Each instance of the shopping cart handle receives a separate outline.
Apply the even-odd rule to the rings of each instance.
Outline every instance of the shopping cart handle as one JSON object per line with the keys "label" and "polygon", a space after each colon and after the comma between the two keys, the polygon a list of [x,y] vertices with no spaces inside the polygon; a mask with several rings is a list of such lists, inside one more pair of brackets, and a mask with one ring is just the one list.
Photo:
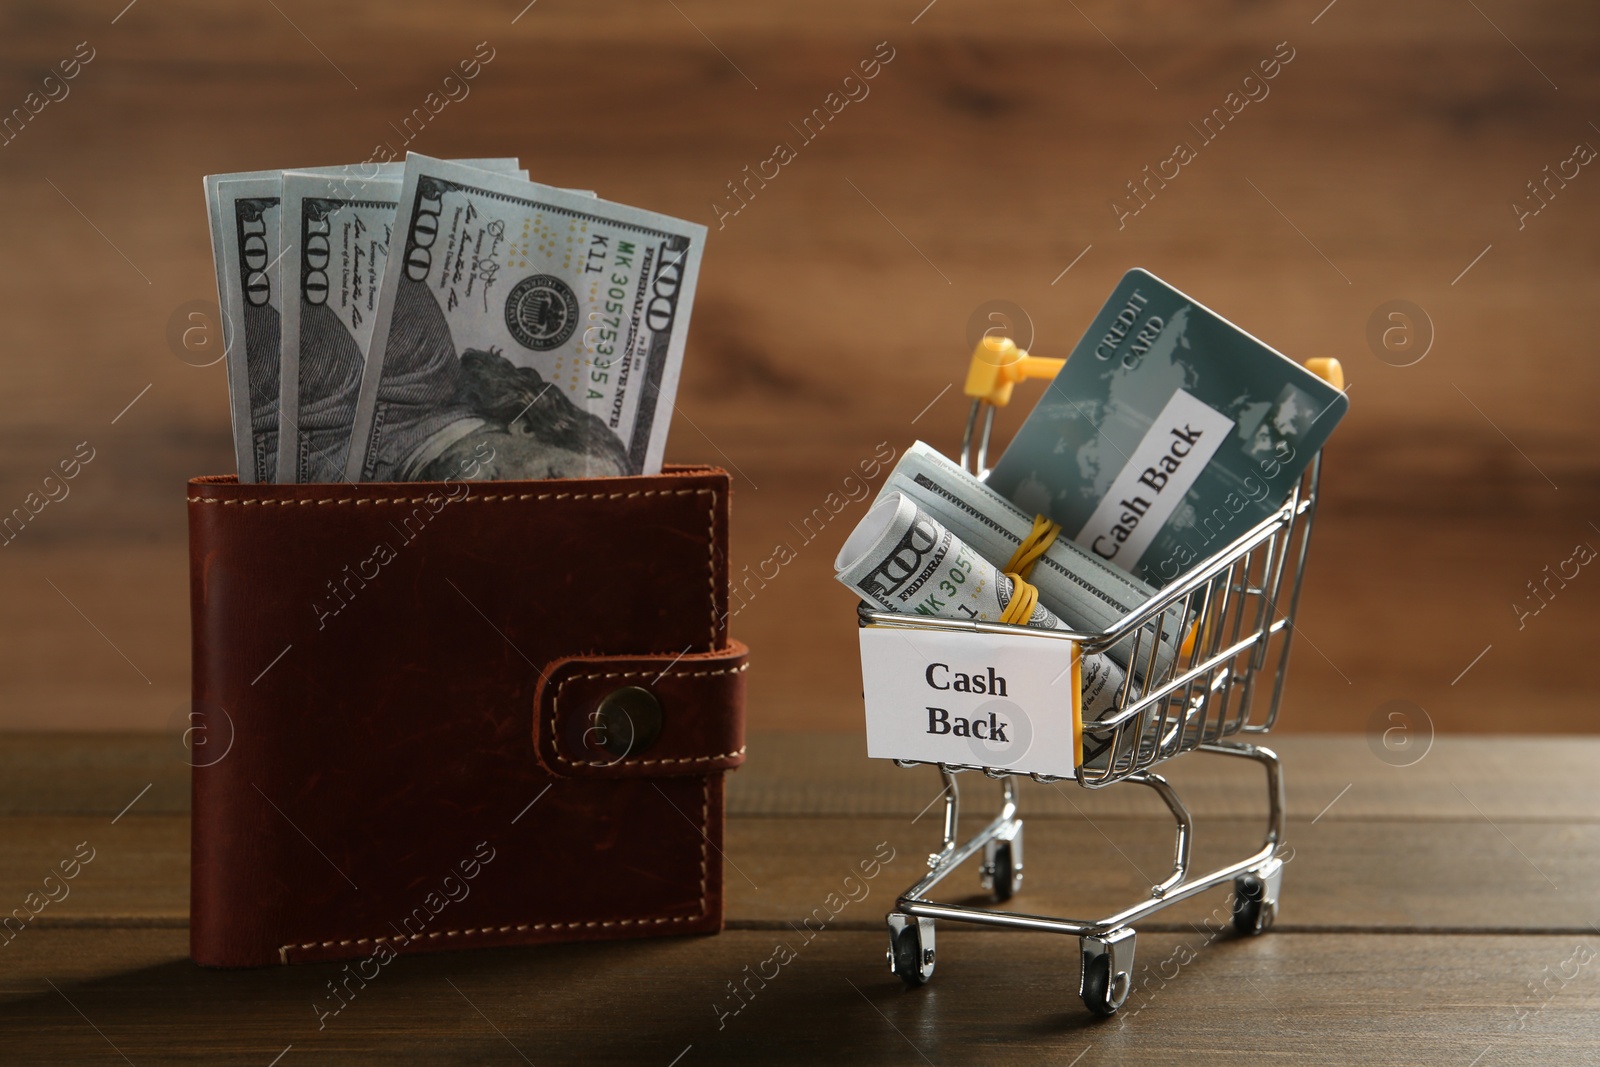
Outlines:
{"label": "shopping cart handle", "polygon": [[1341,364],[1338,359],[1329,357],[1320,357],[1307,360],[1305,364],[1306,368],[1341,392],[1345,391],[1345,380]]}
{"label": "shopping cart handle", "polygon": [[985,401],[996,407],[1003,407],[1009,402],[1015,383],[1027,378],[1052,379],[1064,365],[1065,359],[1031,356],[1008,338],[985,335],[974,350],[964,388],[965,394],[976,400]]}

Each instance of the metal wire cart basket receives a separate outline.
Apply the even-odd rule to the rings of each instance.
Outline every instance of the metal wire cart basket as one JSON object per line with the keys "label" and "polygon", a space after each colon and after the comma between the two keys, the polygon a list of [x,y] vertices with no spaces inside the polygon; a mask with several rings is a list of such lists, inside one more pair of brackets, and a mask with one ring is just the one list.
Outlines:
{"label": "metal wire cart basket", "polygon": [[[1104,749],[1069,775],[1052,775],[973,763],[936,763],[945,787],[942,845],[929,857],[927,874],[901,894],[888,917],[890,970],[910,986],[926,984],[934,972],[936,919],[1078,936],[1083,960],[1079,993],[1091,1013],[1110,1017],[1124,1004],[1132,984],[1136,922],[1176,902],[1232,882],[1232,923],[1242,933],[1255,936],[1269,928],[1277,912],[1283,866],[1284,790],[1279,759],[1270,749],[1230,737],[1268,732],[1279,709],[1317,497],[1321,458],[1319,453],[1282,507],[1238,539],[1193,567],[1102,633],[1080,633],[882,612],[862,603],[858,624],[916,633],[966,634],[973,645],[1016,637],[1031,642],[1075,642],[1084,657],[1119,647],[1129,664],[1144,664],[1143,687],[1125,686],[1113,710],[1082,725],[1084,750]],[[1019,813],[1016,778],[1024,775],[1046,783],[1069,777],[1086,790],[1127,782],[1150,788],[1164,801],[1176,824],[1175,856],[1170,874],[1143,899],[1099,919],[1071,919],[937,902],[930,895],[949,874],[982,850],[981,884],[1000,903],[1018,893],[1023,880],[1023,821]],[[1267,830],[1259,850],[1233,863],[1199,875],[1188,870],[1194,819],[1182,799],[1155,767],[1190,750],[1255,761],[1264,768],[1268,798]],[[958,840],[959,774],[971,770],[1002,781],[1002,809],[982,830],[965,842]],[[975,399],[963,439],[961,465],[983,478],[995,405]],[[1191,637],[1176,655],[1158,657],[1157,622],[1175,613],[1192,622]],[[1334,361],[1326,361],[1317,372],[1342,387],[1342,374]],[[988,410],[974,458],[974,434],[983,408]],[[1042,376],[1061,362],[1050,361],[1026,376]],[[923,761],[894,759],[903,768]]]}

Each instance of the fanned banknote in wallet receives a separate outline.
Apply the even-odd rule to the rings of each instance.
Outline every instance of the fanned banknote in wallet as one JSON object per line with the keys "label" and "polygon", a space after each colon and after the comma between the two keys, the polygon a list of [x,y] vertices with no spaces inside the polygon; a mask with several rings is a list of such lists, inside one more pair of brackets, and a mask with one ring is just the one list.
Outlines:
{"label": "fanned banknote in wallet", "polygon": [[[366,357],[403,174],[403,164],[385,164],[382,176],[367,177],[286,170],[281,178],[281,288],[283,292],[279,379],[279,482],[306,483],[340,481],[344,470],[364,361]],[[465,165],[526,178],[513,159],[460,160]]]}
{"label": "fanned banknote in wallet", "polygon": [[452,478],[467,466],[487,478],[546,478],[658,473],[660,469],[706,231],[704,226],[556,188],[485,172],[413,153],[409,154],[345,471],[349,481],[414,481]]}
{"label": "fanned banknote in wallet", "polygon": [[[262,170],[206,176],[204,185],[216,275],[235,449],[240,482],[294,481],[292,462],[280,470],[280,434],[293,426],[293,407],[285,403],[282,367],[282,318],[286,311],[283,260],[288,248],[282,230],[282,170]],[[370,163],[311,168],[304,173],[325,177],[342,194],[359,181],[402,176],[402,163]],[[489,159],[468,161],[486,169],[521,173],[516,159]]]}
{"label": "fanned banknote in wallet", "polygon": [[594,193],[531,183],[515,159],[438,160],[412,154],[407,162],[212,175],[205,182],[222,321],[234,439],[240,482],[421,481],[461,477],[505,479],[652,473],[660,471],[706,231],[703,226],[596,198]]}

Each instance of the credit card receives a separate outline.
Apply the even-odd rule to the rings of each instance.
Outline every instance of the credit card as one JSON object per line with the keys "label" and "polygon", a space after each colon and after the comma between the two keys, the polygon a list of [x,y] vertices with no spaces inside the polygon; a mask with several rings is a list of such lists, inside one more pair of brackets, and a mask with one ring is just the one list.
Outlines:
{"label": "credit card", "polygon": [[986,483],[1026,512],[1047,514],[1083,548],[1159,588],[1226,546],[1280,506],[1349,406],[1344,393],[1187,295],[1140,268],[1125,274],[994,468]]}

